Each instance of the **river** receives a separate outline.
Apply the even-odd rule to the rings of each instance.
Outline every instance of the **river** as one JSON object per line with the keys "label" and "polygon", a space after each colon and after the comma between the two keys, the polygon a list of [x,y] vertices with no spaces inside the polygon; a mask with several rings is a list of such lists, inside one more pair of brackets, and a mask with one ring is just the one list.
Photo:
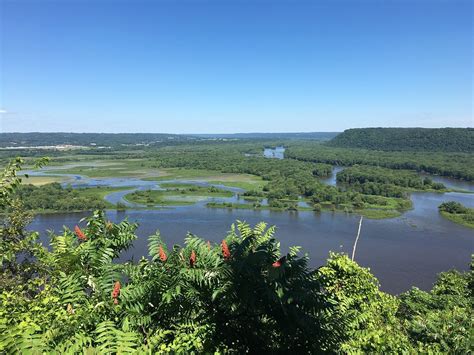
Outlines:
{"label": "river", "polygon": [[[412,193],[414,208],[397,218],[381,220],[364,219],[356,256],[356,261],[361,265],[369,267],[379,280],[383,290],[395,294],[405,291],[414,285],[422,289],[431,289],[437,273],[453,268],[460,270],[467,270],[474,250],[474,234],[472,230],[449,221],[439,215],[437,207],[441,202],[452,200],[458,201],[469,207],[474,207],[474,195],[463,193]],[[159,228],[165,241],[169,245],[182,243],[188,231],[214,242],[220,242],[235,221],[240,220],[253,224],[263,221],[277,226],[276,236],[285,250],[294,245],[302,246],[304,251],[310,255],[310,264],[314,267],[324,264],[330,251],[350,253],[356,235],[359,216],[337,212],[284,212],[216,209],[204,207],[203,202],[195,205],[158,210],[129,210],[122,212],[108,211],[107,215],[113,222],[118,222],[125,218],[133,222],[138,222],[137,238],[132,249],[123,254],[121,260],[138,259],[147,253],[147,237]],[[71,228],[89,213],[54,214],[38,215],[29,226],[30,229],[40,231],[42,240],[47,243],[47,230],[60,232],[63,226]],[[141,180],[121,178],[110,181],[125,186],[134,186],[130,190],[141,188],[160,188],[156,182],[146,182],[141,186]],[[437,181],[445,183],[449,186],[465,189],[472,189],[473,185],[442,178],[436,177]],[[95,180],[76,176],[74,182],[82,185]],[[335,184],[336,167],[332,176],[322,181],[331,184]],[[113,200],[122,199],[123,194],[114,195]],[[108,179],[95,179],[103,181]]]}

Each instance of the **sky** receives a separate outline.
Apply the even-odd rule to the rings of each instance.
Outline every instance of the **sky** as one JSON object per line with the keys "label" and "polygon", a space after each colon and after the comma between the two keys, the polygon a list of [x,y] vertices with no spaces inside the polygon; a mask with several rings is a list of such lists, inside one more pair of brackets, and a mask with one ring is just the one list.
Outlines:
{"label": "sky", "polygon": [[229,0],[148,1],[138,0],[0,0],[0,132],[113,132],[200,133],[339,131],[355,127],[473,127],[473,10],[471,1],[449,0],[315,0],[311,1]]}

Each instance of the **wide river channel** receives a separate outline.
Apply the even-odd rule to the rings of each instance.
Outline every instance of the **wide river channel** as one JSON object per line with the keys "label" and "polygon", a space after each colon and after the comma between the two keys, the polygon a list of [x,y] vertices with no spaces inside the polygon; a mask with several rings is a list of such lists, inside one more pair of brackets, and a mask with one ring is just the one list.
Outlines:
{"label": "wide river channel", "polygon": [[[355,259],[360,265],[369,267],[379,280],[383,290],[395,294],[406,291],[413,286],[430,290],[438,272],[452,269],[467,270],[474,250],[474,230],[456,224],[439,216],[437,206],[444,201],[454,200],[474,208],[474,194],[462,193],[413,193],[411,197],[415,207],[398,218],[379,220],[364,219]],[[234,210],[206,208],[203,201],[195,205],[157,210],[129,209],[123,212],[107,211],[108,218],[116,223],[127,217],[129,221],[140,223],[137,232],[138,238],[131,249],[122,255],[121,260],[137,260],[147,253],[147,237],[159,229],[168,246],[182,243],[188,231],[218,244],[237,219],[253,224],[263,221],[277,226],[276,237],[280,240],[283,250],[296,244],[309,254],[311,266],[317,267],[325,263],[330,251],[351,253],[358,226],[359,216],[340,212],[283,212],[244,210]],[[116,179],[90,179],[80,176],[71,176],[73,186],[131,186],[129,191],[109,194],[106,199],[114,203],[123,200],[123,195],[137,189],[161,188],[155,182],[124,178]],[[48,231],[61,232],[63,225],[71,228],[90,213],[60,213],[37,215],[28,228],[40,232],[44,243],[48,238]],[[444,182],[446,186],[474,192],[474,184],[433,176],[436,181]],[[336,167],[332,176],[322,181],[329,184],[335,184],[335,173],[341,169]]]}

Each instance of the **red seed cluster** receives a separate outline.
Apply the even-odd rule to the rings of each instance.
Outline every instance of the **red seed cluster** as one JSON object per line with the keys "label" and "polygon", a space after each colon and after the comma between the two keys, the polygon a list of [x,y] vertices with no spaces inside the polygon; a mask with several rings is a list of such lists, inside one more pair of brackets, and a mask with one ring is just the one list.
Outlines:
{"label": "red seed cluster", "polygon": [[119,281],[116,281],[114,285],[114,287],[111,294],[114,304],[117,305],[118,303],[118,298],[120,294],[120,291],[121,285]]}
{"label": "red seed cluster", "polygon": [[165,262],[167,260],[167,256],[162,246],[160,246],[159,249],[159,257],[162,262]]}
{"label": "red seed cluster", "polygon": [[272,265],[272,267],[277,268],[281,267],[285,261],[286,260],[286,256],[284,256],[279,259],[280,260],[275,261]]}
{"label": "red seed cluster", "polygon": [[196,254],[194,250],[192,250],[191,255],[189,261],[191,267],[193,267],[195,265],[196,261]]}
{"label": "red seed cluster", "polygon": [[229,248],[225,240],[223,240],[221,244],[222,250],[223,255],[226,260],[230,259],[231,255]]}
{"label": "red seed cluster", "polygon": [[79,240],[83,241],[87,241],[87,237],[77,225],[76,225],[74,229],[75,233],[77,236]]}

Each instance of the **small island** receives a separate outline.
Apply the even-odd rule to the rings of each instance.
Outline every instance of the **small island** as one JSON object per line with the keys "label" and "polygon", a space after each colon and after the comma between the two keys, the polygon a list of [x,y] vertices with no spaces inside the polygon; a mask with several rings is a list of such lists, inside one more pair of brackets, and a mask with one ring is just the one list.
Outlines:
{"label": "small island", "polygon": [[125,196],[125,199],[130,202],[149,206],[160,205],[172,206],[191,205],[199,201],[207,199],[211,197],[232,197],[234,193],[212,186],[202,186],[180,183],[165,183],[161,184],[162,190],[138,190]]}
{"label": "small island", "polygon": [[470,208],[466,207],[460,203],[453,201],[448,201],[450,202],[445,202],[441,204],[438,208],[441,215],[446,218],[454,222],[470,228],[474,228],[474,208]]}

